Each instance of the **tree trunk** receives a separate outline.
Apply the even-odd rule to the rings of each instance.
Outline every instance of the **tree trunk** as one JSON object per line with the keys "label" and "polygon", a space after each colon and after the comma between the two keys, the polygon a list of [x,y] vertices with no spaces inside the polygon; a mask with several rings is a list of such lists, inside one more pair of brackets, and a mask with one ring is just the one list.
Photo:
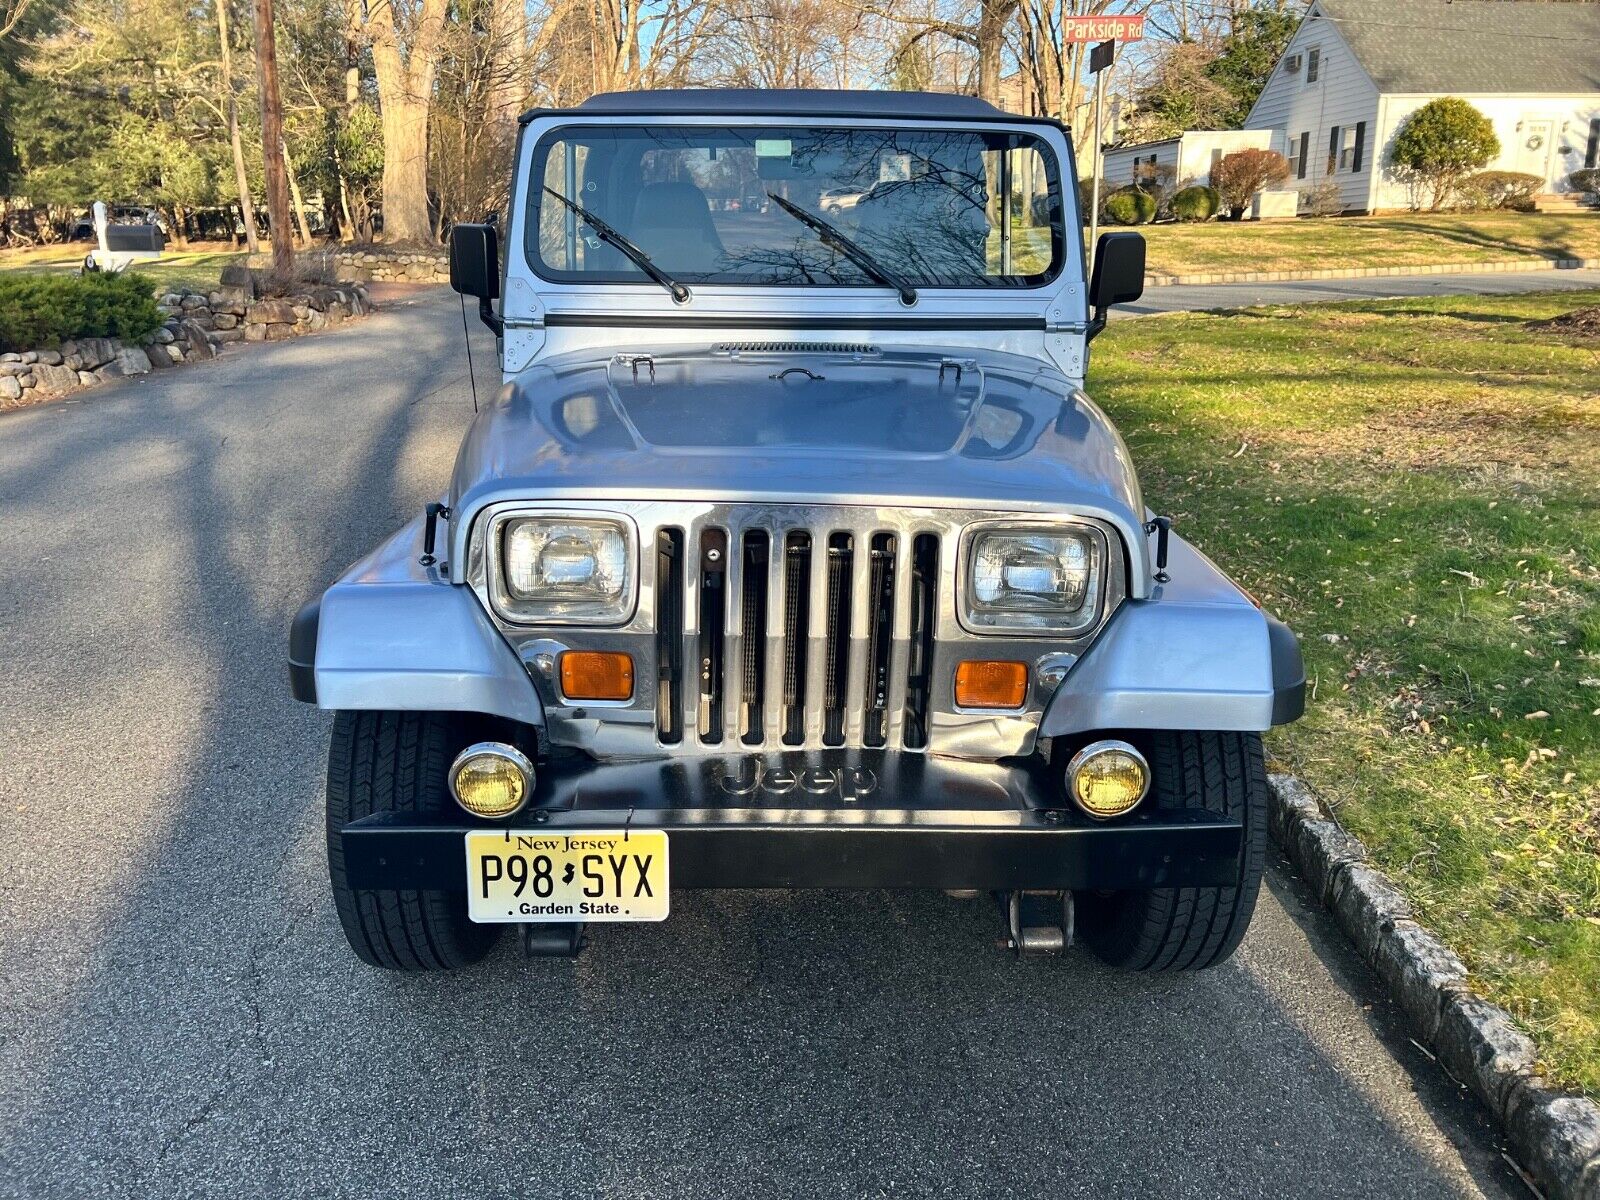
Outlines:
{"label": "tree trunk", "polygon": [[980,10],[976,33],[979,64],[978,97],[998,107],[1000,100],[1000,88],[1007,23],[1020,0],[980,0]]}
{"label": "tree trunk", "polygon": [[428,105],[420,100],[390,98],[383,103],[381,115],[384,139],[383,208],[384,240],[388,242],[405,241],[427,243],[432,241],[427,189]]}
{"label": "tree trunk", "polygon": [[292,204],[299,228],[302,248],[309,249],[312,244],[312,238],[305,212],[305,205],[291,157],[285,142],[282,148],[284,166],[292,198]]}
{"label": "tree trunk", "polygon": [[[248,175],[242,147],[242,141],[237,115],[237,106],[231,66],[231,49],[228,25],[227,7],[230,0],[215,0],[221,53],[226,116],[237,190],[240,202],[240,214],[245,233],[248,252],[255,255],[260,252],[253,202],[249,190]],[[229,239],[236,242],[236,235]]]}
{"label": "tree trunk", "polygon": [[286,277],[293,272],[293,252],[289,194],[282,156],[282,113],[276,63],[273,0],[254,0],[255,29],[263,130],[263,150],[274,272]]}

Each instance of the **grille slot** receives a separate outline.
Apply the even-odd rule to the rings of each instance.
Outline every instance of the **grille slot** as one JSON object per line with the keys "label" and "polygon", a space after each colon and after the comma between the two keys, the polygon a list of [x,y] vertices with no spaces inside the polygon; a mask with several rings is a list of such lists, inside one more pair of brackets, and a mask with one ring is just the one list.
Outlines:
{"label": "grille slot", "polygon": [[933,534],[917,534],[913,540],[911,570],[911,623],[909,643],[910,656],[904,714],[904,744],[909,748],[924,748],[927,744],[927,720],[931,688],[939,561],[939,539]]}
{"label": "grille slot", "polygon": [[896,538],[889,534],[877,534],[872,537],[870,557],[869,601],[863,616],[868,632],[864,705],[865,711],[863,736],[866,746],[880,747],[886,744],[891,640],[893,629]]}
{"label": "grille slot", "polygon": [[782,739],[785,744],[796,745],[803,743],[805,731],[805,703],[807,679],[807,653],[806,640],[809,623],[810,597],[808,593],[811,560],[811,541],[809,533],[791,533],[785,541],[782,703]]}
{"label": "grille slot", "polygon": [[853,538],[843,533],[829,537],[827,564],[827,594],[824,681],[823,744],[830,746],[843,746],[845,739],[845,717],[844,696],[848,681],[850,647],[852,568],[854,556]]}
{"label": "grille slot", "polygon": [[739,739],[746,744],[759,744],[763,739],[763,701],[765,689],[765,664],[764,645],[768,621],[768,598],[770,538],[764,530],[746,533],[743,539],[741,571],[742,590],[740,635],[741,659],[739,721]]}
{"label": "grille slot", "polygon": [[726,530],[711,528],[703,531],[700,540],[699,569],[700,575],[698,637],[698,685],[697,728],[702,742],[712,744],[722,743],[724,732],[724,700],[726,615],[728,568],[728,536]]}
{"label": "grille slot", "polygon": [[681,529],[667,528],[659,531],[656,543],[656,578],[658,582],[656,601],[657,683],[657,730],[660,740],[666,744],[677,744],[683,739],[680,722],[681,702],[684,586],[683,565],[684,536]]}

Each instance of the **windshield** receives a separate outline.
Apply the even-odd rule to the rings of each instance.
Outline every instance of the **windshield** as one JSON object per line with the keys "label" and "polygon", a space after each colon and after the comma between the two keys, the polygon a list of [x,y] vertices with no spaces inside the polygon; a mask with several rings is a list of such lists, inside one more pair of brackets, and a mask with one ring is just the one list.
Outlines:
{"label": "windshield", "polygon": [[777,202],[776,196],[833,226],[871,258],[914,287],[1026,287],[1049,281],[1063,257],[1059,170],[1047,144],[1027,134],[1005,131],[694,126],[582,126],[554,131],[535,146],[526,250],[532,266],[542,277],[565,282],[637,282],[645,273],[544,188],[568,198],[625,236],[676,281],[700,283],[882,287],[870,272]]}

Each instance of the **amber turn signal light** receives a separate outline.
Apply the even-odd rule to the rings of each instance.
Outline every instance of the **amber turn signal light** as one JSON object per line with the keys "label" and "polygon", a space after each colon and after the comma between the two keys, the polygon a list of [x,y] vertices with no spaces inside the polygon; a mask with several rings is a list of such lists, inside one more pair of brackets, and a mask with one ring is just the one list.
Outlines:
{"label": "amber turn signal light", "polygon": [[1023,707],[1027,692],[1028,670],[1026,663],[1010,661],[966,661],[959,664],[956,674],[955,687],[956,704],[964,708],[1013,709]]}
{"label": "amber turn signal light", "polygon": [[595,700],[622,701],[630,699],[633,693],[633,665],[630,655],[623,653],[565,651],[560,658],[561,693],[569,700]]}

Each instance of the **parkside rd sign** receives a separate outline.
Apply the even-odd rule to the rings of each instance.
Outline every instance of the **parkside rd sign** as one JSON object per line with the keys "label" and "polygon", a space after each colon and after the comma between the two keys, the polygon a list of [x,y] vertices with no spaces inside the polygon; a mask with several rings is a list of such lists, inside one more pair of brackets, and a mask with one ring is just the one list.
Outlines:
{"label": "parkside rd sign", "polygon": [[1142,14],[1129,16],[1090,16],[1068,17],[1063,19],[1063,41],[1068,44],[1107,41],[1131,42],[1142,40],[1144,32],[1145,18]]}

